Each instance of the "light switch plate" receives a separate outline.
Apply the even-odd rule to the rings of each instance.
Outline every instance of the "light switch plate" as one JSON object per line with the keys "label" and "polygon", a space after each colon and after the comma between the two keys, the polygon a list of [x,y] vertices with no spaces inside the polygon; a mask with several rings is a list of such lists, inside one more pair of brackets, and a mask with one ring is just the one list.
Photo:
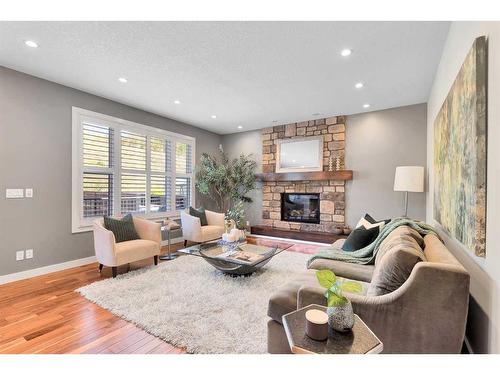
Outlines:
{"label": "light switch plate", "polygon": [[26,188],[25,191],[25,197],[28,198],[32,198],[33,196],[33,189],[31,188]]}
{"label": "light switch plate", "polygon": [[10,199],[15,198],[23,198],[24,196],[24,189],[6,189],[6,198]]}
{"label": "light switch plate", "polygon": [[24,251],[17,251],[16,254],[16,261],[19,261],[24,260]]}
{"label": "light switch plate", "polygon": [[33,251],[34,253],[33,249],[27,249],[25,252],[25,258],[28,259],[32,259],[33,257]]}

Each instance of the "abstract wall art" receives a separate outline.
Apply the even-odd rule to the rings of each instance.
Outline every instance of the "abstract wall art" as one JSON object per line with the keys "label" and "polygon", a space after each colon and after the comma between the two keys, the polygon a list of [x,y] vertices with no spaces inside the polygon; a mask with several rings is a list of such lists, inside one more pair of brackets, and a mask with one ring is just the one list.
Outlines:
{"label": "abstract wall art", "polygon": [[477,256],[484,257],[486,250],[486,220],[487,136],[487,38],[483,36],[476,39],[467,55],[455,80],[434,122],[434,155],[433,159],[434,173],[434,218],[443,228]]}

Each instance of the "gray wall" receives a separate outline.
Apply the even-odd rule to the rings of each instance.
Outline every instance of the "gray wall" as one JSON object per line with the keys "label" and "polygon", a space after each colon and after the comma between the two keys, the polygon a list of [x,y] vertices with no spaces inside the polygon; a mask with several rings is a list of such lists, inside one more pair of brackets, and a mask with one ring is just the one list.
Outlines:
{"label": "gray wall", "polygon": [[[256,131],[251,131],[226,135],[222,136],[222,142],[224,150],[231,158],[235,158],[242,154],[251,154],[253,158],[257,163],[257,167],[256,172],[262,172],[262,149],[261,130],[254,130]],[[262,214],[262,198],[261,183],[257,183],[257,189],[250,193],[249,197],[253,199],[253,202],[247,206],[246,215],[246,219],[253,225],[260,223]]]}
{"label": "gray wall", "polygon": [[[500,209],[500,108],[498,104],[500,100],[500,22],[452,22],[428,101],[427,145],[428,153],[429,190],[427,196],[427,222],[437,227],[440,234],[447,246],[464,266],[471,276],[471,295],[467,331],[468,344],[475,353],[500,353]],[[486,239],[486,258],[476,257],[471,250],[466,248],[458,241],[447,234],[433,218],[433,167],[434,121],[464,60],[475,38],[484,35],[488,35],[488,97],[487,202]]]}
{"label": "gray wall", "polygon": [[[413,165],[426,166],[426,104],[421,104],[379,111],[347,116],[346,125],[346,168],[354,170],[354,179],[346,184],[346,220],[350,226],[354,226],[361,216],[368,212],[377,219],[383,219],[400,216],[404,213],[404,192],[393,192],[394,175],[396,166]],[[409,193],[408,217],[425,220],[425,193]]]}
{"label": "gray wall", "polygon": [[[151,126],[195,137],[197,160],[202,152],[215,153],[221,141],[220,136],[210,132],[57,84],[12,70],[0,66],[0,275],[11,273],[86,257],[93,255],[92,233],[71,234],[71,227],[71,109],[75,106]],[[34,199],[5,199],[6,187],[13,188],[34,188]],[[15,251],[34,248],[34,259],[15,262]],[[211,205],[197,197],[197,204]]]}
{"label": "gray wall", "polygon": [[[403,193],[393,191],[395,167],[399,165],[426,165],[426,104],[410,106],[348,116],[346,122],[346,168],[354,170],[354,180],[346,184],[346,220],[350,226],[354,226],[361,216],[367,211],[376,218],[387,218],[401,215],[403,211],[404,199]],[[222,136],[224,148],[231,157],[236,157],[241,153],[253,153],[259,164],[258,172],[261,171],[262,146],[261,130],[226,135]],[[409,215],[419,219],[425,219],[425,193],[414,193],[410,195]],[[261,223],[261,213],[262,191],[258,189],[252,194],[256,201],[247,209],[247,216],[252,225]]]}

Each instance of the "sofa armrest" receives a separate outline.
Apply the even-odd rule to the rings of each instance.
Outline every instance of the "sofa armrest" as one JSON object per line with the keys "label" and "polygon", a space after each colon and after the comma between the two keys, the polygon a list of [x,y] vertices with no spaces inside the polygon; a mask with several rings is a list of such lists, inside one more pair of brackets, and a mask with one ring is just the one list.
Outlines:
{"label": "sofa armrest", "polygon": [[113,232],[103,227],[99,221],[95,221],[93,224],[93,229],[94,245],[96,257],[99,263],[108,266],[114,266],[116,262],[115,242],[115,238]]}
{"label": "sofa armrest", "polygon": [[309,305],[314,304],[326,306],[326,299],[324,295],[326,289],[321,287],[307,286],[303,286],[298,290],[297,299],[297,309],[305,307]]}
{"label": "sofa armrest", "polygon": [[161,224],[143,218],[133,217],[135,228],[138,234],[141,239],[150,240],[156,242],[160,247],[161,241]]}
{"label": "sofa armrest", "polygon": [[211,225],[224,227],[225,225],[225,214],[207,210],[205,210],[205,212],[207,219],[208,225]]}
{"label": "sofa armrest", "polygon": [[201,222],[199,218],[190,215],[185,212],[181,212],[181,223],[183,235],[184,239],[190,241],[199,242],[199,239],[202,237],[201,232]]}

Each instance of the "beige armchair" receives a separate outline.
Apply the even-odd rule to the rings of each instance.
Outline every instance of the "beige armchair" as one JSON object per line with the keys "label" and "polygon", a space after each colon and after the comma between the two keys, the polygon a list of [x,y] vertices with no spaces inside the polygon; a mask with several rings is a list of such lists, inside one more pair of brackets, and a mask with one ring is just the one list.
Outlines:
{"label": "beige armchair", "polygon": [[199,218],[190,215],[186,212],[181,212],[181,221],[185,247],[187,245],[187,241],[201,243],[217,239],[221,237],[225,230],[224,221],[225,217],[224,213],[219,213],[207,210],[205,210],[208,225],[202,226]]}
{"label": "beige armchair", "polygon": [[154,264],[157,265],[161,246],[161,239],[160,224],[145,219],[133,217],[134,225],[140,239],[116,243],[114,235],[111,231],[106,229],[103,224],[103,219],[94,220],[93,227],[95,252],[99,265],[99,270],[102,271],[103,266],[112,267],[112,273],[115,278],[117,274],[117,267],[122,265],[152,257],[154,258]]}

